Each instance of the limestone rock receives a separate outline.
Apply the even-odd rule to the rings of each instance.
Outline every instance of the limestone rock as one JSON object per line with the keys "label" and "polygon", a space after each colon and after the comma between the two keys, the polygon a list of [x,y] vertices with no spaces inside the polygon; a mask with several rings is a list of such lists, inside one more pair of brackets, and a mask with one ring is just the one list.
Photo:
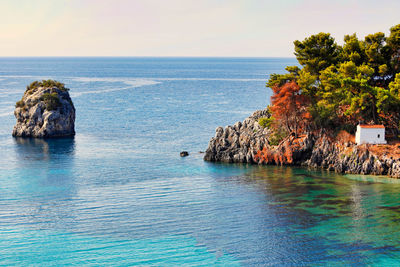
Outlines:
{"label": "limestone rock", "polygon": [[28,86],[21,100],[17,102],[14,114],[17,120],[17,122],[13,130],[12,135],[16,137],[31,137],[40,138],[63,137],[75,136],[74,124],[75,122],[75,109],[68,92],[68,89],[64,87],[64,84],[54,81],[48,80],[50,81],[35,82]]}
{"label": "limestone rock", "polygon": [[228,126],[224,128],[218,127],[216,130],[215,136],[210,140],[208,148],[205,152],[204,159],[207,161],[233,163],[254,163],[254,157],[256,148],[262,148],[265,143],[267,143],[267,137],[268,129],[264,129],[258,125],[258,119],[264,117],[270,117],[268,110],[261,110],[255,112],[249,117],[242,122],[237,122],[232,126]]}

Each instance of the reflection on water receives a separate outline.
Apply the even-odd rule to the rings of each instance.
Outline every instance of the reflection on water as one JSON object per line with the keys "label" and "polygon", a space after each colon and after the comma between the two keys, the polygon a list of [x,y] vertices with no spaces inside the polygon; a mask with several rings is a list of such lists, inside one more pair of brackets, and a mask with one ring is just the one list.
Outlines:
{"label": "reflection on water", "polygon": [[0,180],[0,184],[12,200],[4,201],[10,206],[7,208],[13,210],[18,216],[13,217],[7,216],[7,209],[0,209],[0,215],[2,222],[6,225],[10,223],[17,225],[31,225],[32,227],[47,228],[49,227],[56,228],[67,225],[73,221],[74,217],[74,203],[70,201],[76,195],[77,191],[76,181],[73,175],[75,163],[75,141],[73,138],[47,139],[23,138],[14,138],[14,144],[15,158],[17,158],[18,168],[8,174],[9,178]]}
{"label": "reflection on water", "polygon": [[68,155],[70,156],[74,154],[75,146],[75,142],[74,138],[60,138],[50,139],[28,138],[24,138],[18,137],[14,139],[16,152],[18,157],[23,160],[49,160],[54,157],[61,155]]}
{"label": "reflection on water", "polygon": [[371,183],[376,183],[395,184],[400,184],[400,179],[392,178],[391,178],[387,176],[382,176],[366,175],[348,174],[346,174],[345,177],[349,179]]}

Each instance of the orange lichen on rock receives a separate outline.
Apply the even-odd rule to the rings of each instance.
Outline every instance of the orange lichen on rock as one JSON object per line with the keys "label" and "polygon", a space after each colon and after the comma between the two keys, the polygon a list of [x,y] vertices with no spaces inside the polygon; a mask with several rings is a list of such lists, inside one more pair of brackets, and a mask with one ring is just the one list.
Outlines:
{"label": "orange lichen on rock", "polygon": [[346,131],[342,130],[337,134],[336,139],[336,141],[343,143],[350,142],[355,143],[355,137],[356,136],[352,135]]}
{"label": "orange lichen on rock", "polygon": [[254,157],[253,157],[256,162],[260,164],[264,163],[265,164],[288,165],[294,164],[294,154],[298,151],[302,149],[304,144],[305,134],[297,138],[291,137],[284,141],[278,146],[272,148],[268,146],[264,146],[262,150],[258,150]]}
{"label": "orange lichen on rock", "polygon": [[396,142],[392,142],[391,144],[369,145],[363,145],[366,146],[370,153],[379,157],[385,156],[390,157],[394,159],[396,159],[400,158],[400,143]]}
{"label": "orange lichen on rock", "polygon": [[253,157],[256,162],[260,164],[262,163],[269,164],[273,163],[275,160],[275,155],[274,151],[269,150],[265,145],[262,150],[258,150],[254,157]]}
{"label": "orange lichen on rock", "polygon": [[256,154],[255,156],[254,154],[254,159],[257,163],[262,164],[274,164],[279,165],[290,164],[293,162],[292,155],[292,151],[290,150],[284,150],[285,152],[275,149],[269,149],[268,147],[264,146],[262,150],[258,150]]}

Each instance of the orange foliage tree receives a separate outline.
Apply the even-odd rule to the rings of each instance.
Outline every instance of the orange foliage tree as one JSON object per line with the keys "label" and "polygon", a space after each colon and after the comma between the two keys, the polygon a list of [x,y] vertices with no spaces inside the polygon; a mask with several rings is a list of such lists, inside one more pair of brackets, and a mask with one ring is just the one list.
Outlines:
{"label": "orange foliage tree", "polygon": [[291,81],[286,83],[281,86],[277,85],[273,86],[272,89],[274,94],[271,98],[271,105],[270,109],[273,117],[278,127],[282,126],[286,129],[288,133],[293,133],[297,137],[299,131],[305,128],[307,120],[310,118],[310,115],[306,108],[309,102],[308,98],[301,94],[300,88],[295,81]]}

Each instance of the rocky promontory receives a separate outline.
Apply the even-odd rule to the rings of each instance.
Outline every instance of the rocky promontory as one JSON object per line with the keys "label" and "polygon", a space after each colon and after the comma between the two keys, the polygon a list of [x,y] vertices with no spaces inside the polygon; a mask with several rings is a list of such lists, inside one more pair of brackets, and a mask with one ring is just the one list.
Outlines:
{"label": "rocky promontory", "polygon": [[274,144],[270,130],[261,126],[258,121],[262,118],[267,118],[271,116],[267,110],[255,111],[250,117],[248,117],[242,122],[238,122],[231,126],[217,128],[215,136],[210,141],[203,160],[215,162],[238,163],[270,164],[281,165],[298,165],[315,168],[318,167],[341,173],[386,175],[400,179],[400,146],[394,145],[356,145],[352,136],[346,132],[342,131],[333,135],[322,130],[311,132],[298,136],[290,135],[279,142],[279,144]]}
{"label": "rocky promontory", "polygon": [[69,94],[69,89],[65,87],[63,83],[51,80],[44,80],[31,83],[27,88],[21,100],[16,103],[14,114],[17,120],[12,133],[13,137],[31,137],[40,138],[63,137],[75,136],[74,122],[75,124],[75,109]]}

